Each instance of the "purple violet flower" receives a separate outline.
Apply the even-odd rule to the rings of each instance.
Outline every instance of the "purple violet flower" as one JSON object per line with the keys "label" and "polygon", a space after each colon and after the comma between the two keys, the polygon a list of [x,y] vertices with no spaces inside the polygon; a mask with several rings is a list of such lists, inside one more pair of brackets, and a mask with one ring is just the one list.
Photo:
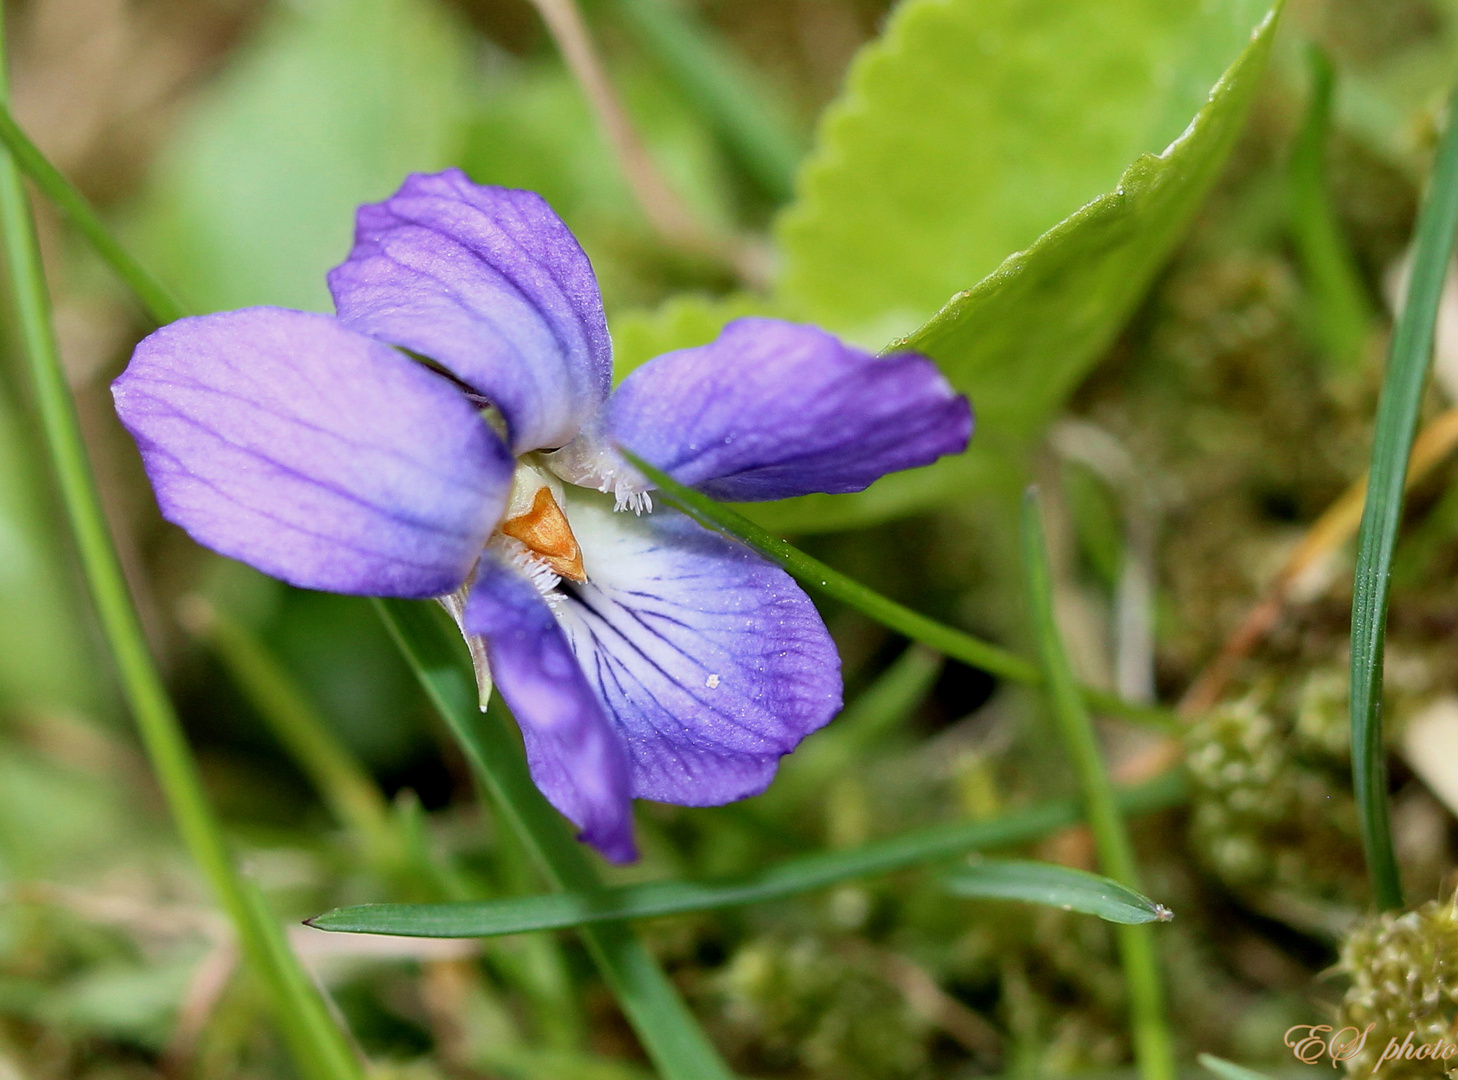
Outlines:
{"label": "purple violet flower", "polygon": [[[491,679],[519,721],[534,782],[590,843],[615,862],[635,859],[630,800],[636,796],[691,806],[720,804],[762,792],[783,757],[841,706],[840,660],[817,610],[789,576],[748,550],[651,501],[650,485],[615,452],[620,445],[713,497],[745,501],[860,490],[882,475],[964,450],[972,428],[969,407],[922,355],[873,357],[816,328],[758,317],[733,321],[712,344],[661,355],[611,389],[611,346],[594,271],[574,236],[536,193],[475,185],[460,171],[411,176],[391,199],[359,208],[354,250],[328,277],[338,317],[266,307],[182,319],[146,337],[113,387],[119,417],[136,439],[164,516],[205,545],[300,587],[374,596],[440,598],[462,624],[486,689]],[[449,377],[401,352],[423,355]]]}

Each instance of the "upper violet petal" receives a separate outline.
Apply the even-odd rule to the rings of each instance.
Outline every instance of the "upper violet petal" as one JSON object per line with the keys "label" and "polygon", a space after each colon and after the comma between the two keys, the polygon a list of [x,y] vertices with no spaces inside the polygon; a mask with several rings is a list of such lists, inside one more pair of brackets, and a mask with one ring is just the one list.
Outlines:
{"label": "upper violet petal", "polygon": [[781,757],[838,713],[841,702],[840,660],[816,607],[787,574],[747,549],[706,530],[675,511],[662,509],[641,517],[613,512],[602,496],[568,488],[567,514],[581,548],[587,583],[561,582],[564,598],[554,609],[582,666],[617,727],[631,759],[633,795],[685,805],[717,805],[759,793],[770,783]]}
{"label": "upper violet petal", "polygon": [[589,260],[569,230],[539,195],[526,191],[475,185],[458,169],[433,174],[412,174],[392,198],[358,209],[354,248],[328,278],[340,319],[351,328],[434,359],[497,406],[505,417],[514,453],[558,447],[570,441],[606,397],[611,383],[611,348],[598,285]]}
{"label": "upper violet petal", "polygon": [[496,688],[515,716],[521,729],[533,780],[550,802],[582,831],[580,837],[616,863],[636,860],[626,757],[621,743],[603,712],[548,605],[531,582],[490,554],[484,557],[465,609],[465,630],[484,637]]}
{"label": "upper violet petal", "polygon": [[458,387],[386,345],[346,329],[327,316],[273,308],[255,308],[179,320],[158,330],[139,343],[127,368],[112,386],[118,415],[138,444],[163,514],[204,545],[301,587],[368,595],[423,597],[449,592],[464,581],[506,504],[514,462],[500,440]]}
{"label": "upper violet petal", "polygon": [[942,455],[961,452],[971,436],[972,418],[966,399],[954,391],[930,360],[913,352],[878,357],[851,347],[818,328],[763,318],[743,318],[730,323],[712,344],[663,354],[627,376],[585,434],[554,457],[552,467],[569,482],[623,492],[622,476],[636,476],[612,451],[620,445],[684,483],[724,501],[759,501],[819,492],[857,492],[888,472],[929,464]]}

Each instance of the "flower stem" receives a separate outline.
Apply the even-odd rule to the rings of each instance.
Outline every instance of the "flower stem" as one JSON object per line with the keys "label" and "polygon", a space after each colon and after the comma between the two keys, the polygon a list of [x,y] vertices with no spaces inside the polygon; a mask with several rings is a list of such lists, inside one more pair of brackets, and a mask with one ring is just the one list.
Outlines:
{"label": "flower stem", "polygon": [[[284,1036],[304,1075],[317,1080],[355,1080],[363,1074],[354,1049],[335,1024],[321,996],[290,951],[279,925],[267,912],[257,891],[237,873],[220,826],[209,806],[177,716],[149,652],[101,508],[74,405],[59,359],[45,278],[27,197],[17,164],[8,153],[0,152],[0,227],[21,341],[34,387],[36,407],[53,468],[100,623],[116,664],[124,693],[183,841],[234,925],[244,954],[267,988]],[[0,60],[0,104],[6,100],[3,64]]]}
{"label": "flower stem", "polygon": [[1430,189],[1417,221],[1411,278],[1392,338],[1376,417],[1368,485],[1360,532],[1353,593],[1350,682],[1354,790],[1376,905],[1385,910],[1404,906],[1389,817],[1386,759],[1381,711],[1386,620],[1391,588],[1391,569],[1404,502],[1404,483],[1431,359],[1437,313],[1458,227],[1458,91],[1456,87],[1449,102],[1447,126],[1439,146]]}
{"label": "flower stem", "polygon": [[[619,451],[658,487],[661,496],[706,527],[744,543],[777,564],[810,589],[852,607],[876,621],[948,657],[1013,682],[1036,685],[1044,678],[1037,665],[1022,657],[932,619],[883,596],[794,547],[727,506],[677,482],[626,449]],[[1170,731],[1177,730],[1180,724],[1164,709],[1129,702],[1106,692],[1084,687],[1083,694],[1100,711]]]}
{"label": "flower stem", "polygon": [[[1023,505],[1023,546],[1032,620],[1054,715],[1081,789],[1101,868],[1111,878],[1134,891],[1141,891],[1136,861],[1113,786],[1104,764],[1093,723],[1071,669],[1055,621],[1046,543],[1036,489],[1029,489]],[[1151,925],[1119,926],[1116,931],[1129,994],[1136,1056],[1143,1080],[1175,1080],[1176,1070],[1171,1041],[1164,1014],[1163,992]]]}

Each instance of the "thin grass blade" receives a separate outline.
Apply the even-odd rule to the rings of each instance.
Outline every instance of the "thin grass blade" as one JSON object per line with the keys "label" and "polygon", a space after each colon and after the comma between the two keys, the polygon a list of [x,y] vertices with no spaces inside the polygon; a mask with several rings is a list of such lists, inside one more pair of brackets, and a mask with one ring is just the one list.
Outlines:
{"label": "thin grass blade", "polygon": [[[1138,892],[1140,885],[1133,849],[1106,770],[1094,727],[1064,649],[1053,609],[1051,575],[1037,489],[1027,491],[1023,508],[1024,564],[1032,622],[1055,720],[1082,792],[1101,867],[1124,887]],[[1120,926],[1117,937],[1129,994],[1135,1054],[1143,1080],[1173,1080],[1177,1074],[1172,1043],[1165,1016],[1160,972],[1150,926]]]}
{"label": "thin grass blade", "polygon": [[[929,618],[883,596],[803,552],[754,523],[730,507],[681,484],[624,448],[622,454],[658,487],[658,495],[706,527],[744,543],[778,565],[811,590],[852,607],[885,626],[944,655],[1013,682],[1035,685],[1043,680],[1038,667],[1025,658]],[[1088,701],[1103,712],[1173,732],[1180,724],[1163,709],[1130,703],[1114,695],[1087,688]]]}
{"label": "thin grass blade", "polygon": [[[669,881],[603,888],[593,893],[565,893],[487,902],[421,905],[363,905],[337,909],[309,921],[324,930],[431,937],[475,937],[562,928],[610,919],[631,919],[714,910],[781,899],[841,883],[959,856],[968,852],[1003,848],[1040,839],[1081,820],[1080,804],[1072,800],[1059,800],[987,821],[963,821],[924,828],[847,850],[819,852],[785,861],[738,880],[715,882]],[[1132,814],[1156,812],[1182,803],[1188,793],[1183,773],[1174,770],[1142,785],[1117,792],[1119,810]]]}
{"label": "thin grass blade", "polygon": [[984,860],[958,869],[944,876],[944,886],[954,894],[965,898],[1015,900],[1090,914],[1111,922],[1127,925],[1169,921],[1174,916],[1167,907],[1107,877],[1052,863],[1011,860]]}
{"label": "thin grass blade", "polygon": [[1290,225],[1316,324],[1314,329],[1331,368],[1337,372],[1349,372],[1363,361],[1374,316],[1358,267],[1332,206],[1327,176],[1326,155],[1331,122],[1335,81],[1334,68],[1325,53],[1313,43],[1307,54],[1312,86],[1306,116],[1294,143],[1289,169],[1290,199]]}
{"label": "thin grass blade", "polygon": [[171,322],[190,313],[169,289],[138,264],[114,237],[90,202],[45,157],[17,124],[8,107],[3,105],[0,109],[0,141],[20,168],[66,217],[129,288],[150,317],[159,324]]}
{"label": "thin grass blade", "polygon": [[1449,100],[1447,126],[1440,141],[1430,188],[1417,221],[1411,276],[1401,314],[1394,329],[1375,424],[1368,487],[1359,537],[1352,612],[1350,687],[1354,786],[1366,856],[1376,904],[1383,909],[1401,908],[1403,899],[1390,822],[1382,712],[1384,646],[1392,564],[1404,503],[1405,479],[1431,359],[1438,307],[1458,228],[1458,91]]}

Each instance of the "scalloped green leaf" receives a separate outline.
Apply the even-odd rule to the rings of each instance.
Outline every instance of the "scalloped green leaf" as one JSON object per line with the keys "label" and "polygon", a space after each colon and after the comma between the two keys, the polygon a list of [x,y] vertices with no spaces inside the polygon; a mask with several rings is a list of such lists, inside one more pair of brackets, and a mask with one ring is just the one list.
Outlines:
{"label": "scalloped green leaf", "polygon": [[1061,4],[1051,26],[1036,3],[916,0],[902,7],[884,37],[857,60],[846,95],[825,120],[819,147],[802,176],[802,198],[779,225],[786,261],[783,303],[860,341],[931,313],[945,296],[974,281],[917,330],[891,344],[926,351],[973,401],[979,421],[972,449],[964,458],[886,478],[855,496],[819,496],[767,508],[758,518],[781,529],[844,527],[907,513],[956,491],[961,498],[1010,477],[1008,467],[1086,373],[1132,311],[1209,190],[1243,124],[1270,49],[1279,1]]}
{"label": "scalloped green leaf", "polygon": [[1125,170],[1113,190],[1093,200],[1040,237],[1028,249],[1010,256],[973,289],[956,295],[925,325],[895,344],[924,351],[938,360],[953,382],[973,395],[984,426],[998,442],[1028,437],[1057,408],[1126,319],[1209,190],[1241,128],[1270,49],[1279,4],[1265,5],[1256,29],[1187,128],[1159,154],[1145,153]]}
{"label": "scalloped green leaf", "polygon": [[[857,56],[844,94],[822,119],[817,147],[798,178],[799,199],[777,223],[785,258],[781,292],[810,318],[841,332],[879,342],[911,330],[932,315],[952,294],[979,281],[1081,207],[1122,185],[1129,163],[1163,150],[1168,166],[1177,141],[1194,144],[1180,155],[1181,187],[1204,191],[1207,169],[1188,172],[1191,148],[1217,163],[1229,140],[1209,130],[1212,111],[1239,122],[1252,80],[1226,78],[1232,63],[1246,69],[1253,28],[1268,26],[1272,0],[1089,0],[1051,5],[1039,0],[909,0],[898,7],[883,36]],[[1198,111],[1206,121],[1195,139],[1187,128]],[[1208,109],[1211,86],[1221,83],[1216,110]]]}
{"label": "scalloped green leaf", "polygon": [[[968,455],[881,480],[860,494],[806,497],[747,509],[756,520],[785,532],[852,527],[912,512],[955,493],[960,498],[1019,481],[1015,462],[1125,322],[1208,192],[1241,129],[1268,57],[1281,0],[1087,0],[1050,7],[1032,0],[907,0],[853,66],[847,91],[822,122],[818,145],[800,176],[800,199],[778,222],[785,269],[773,305],[778,315],[820,323],[867,347],[913,348],[929,353],[975,405],[979,427]],[[710,305],[691,322],[672,312],[631,318],[639,338],[686,346],[709,340],[717,330]]]}

